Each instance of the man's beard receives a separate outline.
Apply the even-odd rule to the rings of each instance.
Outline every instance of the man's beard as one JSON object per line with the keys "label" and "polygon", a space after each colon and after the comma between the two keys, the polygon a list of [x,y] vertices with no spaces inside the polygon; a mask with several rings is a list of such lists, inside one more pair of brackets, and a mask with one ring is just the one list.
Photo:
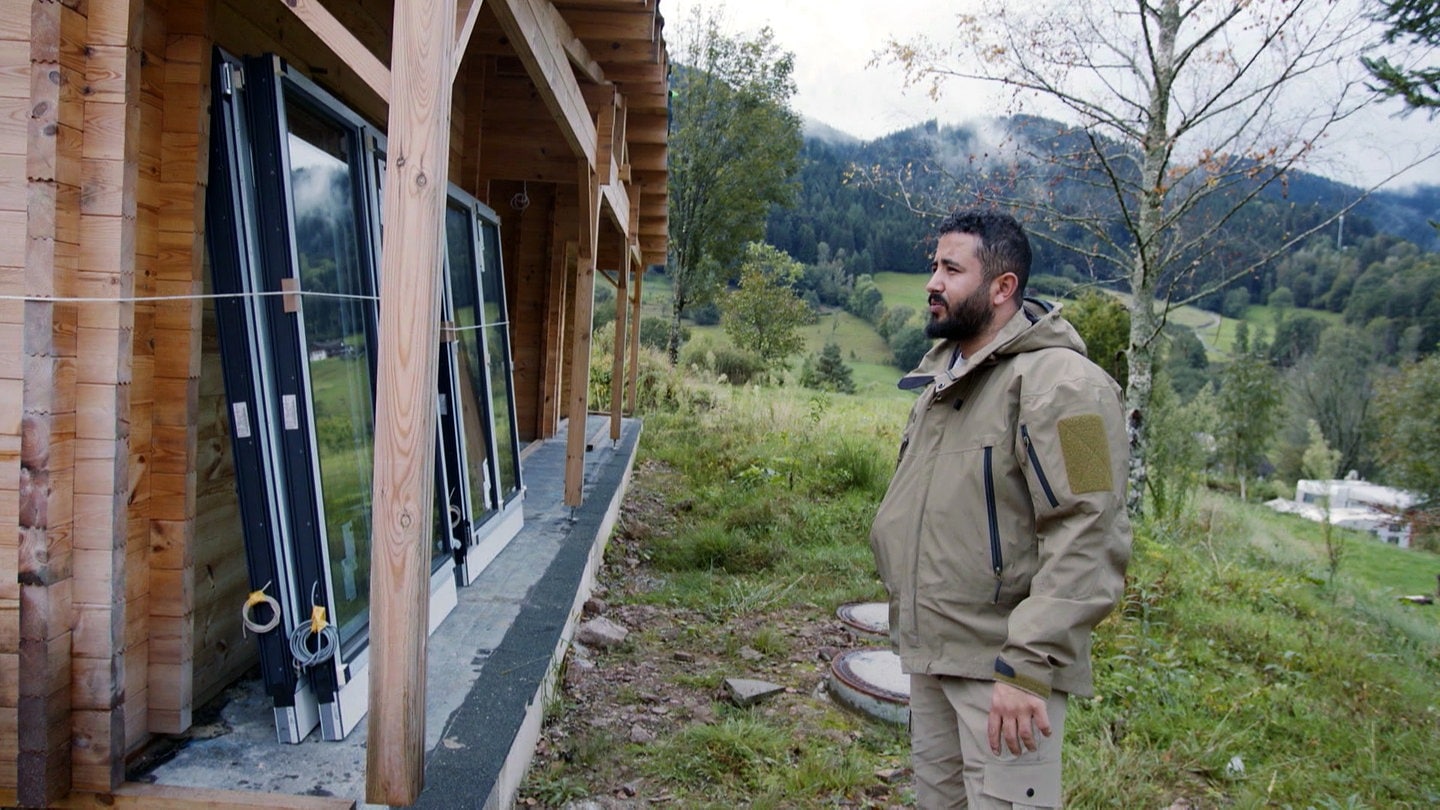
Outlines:
{"label": "man's beard", "polygon": [[[994,312],[990,306],[988,285],[982,285],[970,295],[960,301],[954,306],[947,306],[945,316],[935,316],[926,324],[925,333],[927,337],[963,341],[972,339],[980,335],[988,328],[994,317]],[[945,303],[941,296],[930,295],[930,303]]]}

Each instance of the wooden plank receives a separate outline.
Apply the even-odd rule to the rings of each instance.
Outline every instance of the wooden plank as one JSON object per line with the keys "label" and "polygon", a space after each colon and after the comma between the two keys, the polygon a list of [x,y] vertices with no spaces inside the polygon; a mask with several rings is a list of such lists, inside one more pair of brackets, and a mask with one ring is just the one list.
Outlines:
{"label": "wooden plank", "polygon": [[397,95],[390,109],[384,215],[388,237],[382,242],[380,340],[376,389],[374,506],[371,581],[371,647],[366,784],[366,798],[369,803],[406,805],[415,802],[423,785],[425,742],[425,685],[433,492],[434,436],[437,417],[433,388],[438,365],[440,278],[439,269],[449,152],[449,117],[452,105],[451,56],[457,0],[396,0],[392,60],[395,83],[411,91]]}
{"label": "wooden plank", "polygon": [[652,42],[659,37],[659,24],[655,10],[628,12],[605,9],[590,11],[572,11],[564,15],[574,35],[585,41],[602,41],[633,40]]}
{"label": "wooden plank", "polygon": [[12,40],[0,39],[0,97],[28,100],[30,92],[30,44],[24,40]]}
{"label": "wooden plank", "polygon": [[367,48],[328,10],[317,0],[283,0],[283,4],[287,7],[360,78],[383,100],[389,102],[392,83],[391,69],[386,66]]}

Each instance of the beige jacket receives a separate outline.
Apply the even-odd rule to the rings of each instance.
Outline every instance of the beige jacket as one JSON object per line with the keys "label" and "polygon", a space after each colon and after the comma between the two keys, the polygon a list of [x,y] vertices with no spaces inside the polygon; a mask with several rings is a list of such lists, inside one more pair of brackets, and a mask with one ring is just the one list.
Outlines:
{"label": "beige jacket", "polygon": [[1119,386],[1085,356],[1083,342],[1057,310],[1029,300],[987,347],[955,368],[949,368],[958,348],[952,341],[940,342],[900,384],[900,388],[924,388],[904,430],[898,467],[875,518],[870,538],[880,574],[890,594],[891,637],[906,671],[1005,681],[1042,697],[1055,690],[1084,695],[1093,694],[1090,657],[1091,631],[1121,598],[1132,535],[1124,504],[1129,452]]}

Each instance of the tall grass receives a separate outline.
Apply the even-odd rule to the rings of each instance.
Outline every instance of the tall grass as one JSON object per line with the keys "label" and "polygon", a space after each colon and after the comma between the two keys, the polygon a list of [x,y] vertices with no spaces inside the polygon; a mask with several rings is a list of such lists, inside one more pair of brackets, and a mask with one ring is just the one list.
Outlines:
{"label": "tall grass", "polygon": [[[1203,494],[1178,519],[1161,526],[1139,521],[1123,604],[1096,630],[1096,696],[1071,699],[1064,764],[1067,808],[1165,808],[1185,798],[1192,808],[1440,807],[1440,610],[1399,603],[1397,593],[1432,592],[1440,557],[1352,537],[1338,576],[1329,582],[1318,527],[1216,494]],[[867,544],[869,523],[891,473],[906,400],[823,395],[797,390],[718,385],[683,398],[706,406],[648,414],[634,483],[626,498],[657,505],[621,528],[635,558],[611,584],[610,601],[673,612],[678,630],[667,636],[647,632],[619,655],[644,657],[672,687],[710,699],[725,676],[756,669],[792,690],[772,705],[743,710],[715,703],[710,719],[674,725],[650,746],[613,744],[582,765],[544,764],[532,796],[572,796],[578,779],[600,795],[615,773],[638,773],[647,796],[665,796],[678,807],[758,807],[891,806],[912,801],[905,780],[895,785],[876,776],[909,763],[904,730],[858,719],[816,695],[825,666],[815,663],[804,628],[825,627],[840,603],[884,598]],[[662,666],[678,648],[694,653],[696,662],[667,672]]]}

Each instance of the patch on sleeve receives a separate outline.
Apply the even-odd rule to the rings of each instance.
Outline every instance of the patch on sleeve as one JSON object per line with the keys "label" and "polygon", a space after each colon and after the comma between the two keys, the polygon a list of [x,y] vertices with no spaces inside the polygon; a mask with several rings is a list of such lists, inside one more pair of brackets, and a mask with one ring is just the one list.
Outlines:
{"label": "patch on sleeve", "polygon": [[1112,490],[1114,486],[1110,452],[1103,419],[1099,414],[1087,414],[1061,419],[1057,426],[1062,454],[1072,493],[1077,494]]}

